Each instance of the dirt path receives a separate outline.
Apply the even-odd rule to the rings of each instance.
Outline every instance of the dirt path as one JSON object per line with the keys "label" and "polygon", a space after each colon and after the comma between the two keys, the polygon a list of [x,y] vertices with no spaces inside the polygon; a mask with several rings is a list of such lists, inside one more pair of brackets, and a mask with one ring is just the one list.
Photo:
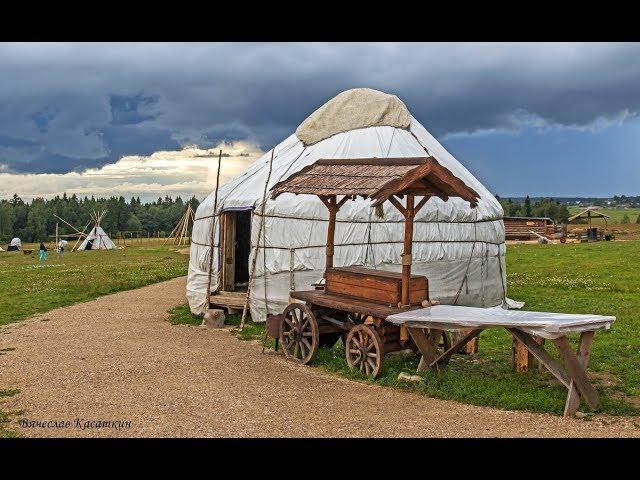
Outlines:
{"label": "dirt path", "polygon": [[[1,408],[24,410],[23,417],[32,420],[69,420],[69,428],[24,428],[13,425],[25,436],[380,436],[640,436],[633,419],[598,417],[591,421],[563,418],[550,415],[503,411],[433,399],[424,396],[356,382],[325,374],[316,369],[295,365],[274,354],[261,355],[259,344],[239,341],[226,331],[187,326],[173,326],[166,321],[168,309],[184,300],[185,278],[180,278],[132,291],[106,296],[93,301],[55,310],[20,323],[4,327],[0,333],[0,348],[16,348],[0,356],[0,388],[20,388],[19,394],[4,401]],[[131,422],[131,428],[76,428],[75,419]]]}

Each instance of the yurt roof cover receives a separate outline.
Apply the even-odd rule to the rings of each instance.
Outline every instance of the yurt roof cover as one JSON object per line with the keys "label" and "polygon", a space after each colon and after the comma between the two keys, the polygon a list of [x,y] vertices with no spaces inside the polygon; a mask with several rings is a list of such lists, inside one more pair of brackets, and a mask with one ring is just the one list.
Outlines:
{"label": "yurt roof cover", "polygon": [[312,194],[320,196],[332,196],[337,195],[360,196],[374,200],[372,207],[381,204],[393,195],[413,194],[426,197],[436,196],[445,201],[450,197],[459,197],[469,202],[472,207],[476,206],[480,195],[449,170],[441,165],[432,157],[415,157],[411,158],[370,158],[348,159],[321,159],[297,172],[275,185],[272,190],[272,199],[285,192],[297,194]]}
{"label": "yurt roof cover", "polygon": [[390,126],[405,129],[409,129],[411,122],[411,116],[406,106],[397,96],[367,88],[357,88],[342,92],[327,102],[315,111],[299,125],[296,131],[296,136],[306,146],[314,144],[339,133],[357,129],[380,126]]}

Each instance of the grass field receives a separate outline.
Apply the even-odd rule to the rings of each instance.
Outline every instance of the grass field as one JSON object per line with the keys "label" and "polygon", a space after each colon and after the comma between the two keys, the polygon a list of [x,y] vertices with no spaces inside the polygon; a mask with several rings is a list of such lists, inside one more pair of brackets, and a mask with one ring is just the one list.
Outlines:
{"label": "grass field", "polygon": [[[590,364],[591,376],[602,397],[603,405],[601,411],[610,414],[640,414],[640,269],[640,241],[555,245],[509,245],[507,254],[508,294],[512,298],[524,301],[528,310],[607,314],[618,316],[611,331],[597,332],[593,346]],[[491,329],[481,333],[479,354],[473,356],[455,355],[445,373],[426,374],[424,383],[409,383],[397,380],[400,371],[414,373],[419,359],[415,354],[392,354],[386,357],[382,376],[374,383],[423,393],[435,397],[500,408],[562,414],[567,391],[547,372],[532,371],[519,375],[512,371],[510,360],[511,336],[502,329]],[[332,348],[320,349],[313,366],[360,381],[370,381],[347,368],[342,343]],[[176,323],[200,323],[200,319],[192,316],[185,305],[172,310],[172,321]],[[246,330],[236,334],[245,339],[262,339],[263,324],[250,323]],[[232,315],[227,323],[238,325],[238,318]],[[557,357],[554,347],[549,346],[548,351]]]}
{"label": "grass field", "polygon": [[[507,252],[508,292],[510,297],[526,302],[526,309],[564,312],[614,314],[618,319],[611,332],[596,333],[590,365],[591,374],[603,400],[602,411],[611,414],[640,414],[640,268],[640,241],[553,245],[510,245]],[[186,274],[188,256],[176,252],[176,247],[156,246],[129,247],[123,250],[67,253],[63,262],[59,262],[52,251],[46,264],[39,264],[36,254],[0,253],[0,325],[24,319],[31,315],[117,291],[134,288]],[[414,372],[419,357],[412,354],[391,354],[386,359],[382,377],[375,381],[379,384],[419,392],[436,397],[501,408],[561,413],[566,392],[548,373],[530,372],[518,375],[511,371],[510,358],[511,340],[506,332],[494,329],[482,332],[479,355],[471,356],[459,355],[454,357],[447,372],[436,375],[425,375],[425,383],[415,384],[397,380],[398,372]],[[321,349],[314,364],[318,368],[361,381],[369,381],[347,369],[341,342],[331,349]],[[173,309],[172,322],[200,324],[201,319],[191,315],[185,305]],[[236,334],[243,339],[263,338],[263,325],[250,323],[243,332]],[[228,323],[237,325],[240,318],[231,315]],[[3,422],[0,413],[0,431]]]}
{"label": "grass field", "polygon": [[90,300],[102,295],[135,288],[187,274],[188,255],[177,253],[175,247],[157,245],[145,247],[131,247],[115,250],[67,252],[62,261],[58,260],[56,252],[50,249],[48,261],[42,263],[38,261],[37,251],[28,256],[20,252],[0,252],[0,325],[22,320],[34,314],[82,301]]}

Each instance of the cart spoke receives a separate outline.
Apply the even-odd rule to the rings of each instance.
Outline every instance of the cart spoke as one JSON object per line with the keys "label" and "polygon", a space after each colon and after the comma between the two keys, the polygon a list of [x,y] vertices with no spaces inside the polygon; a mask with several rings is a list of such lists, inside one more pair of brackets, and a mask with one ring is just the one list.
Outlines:
{"label": "cart spoke", "polygon": [[[305,337],[301,338],[301,346],[304,345],[309,350],[307,351],[311,351],[312,348],[311,345]],[[306,354],[305,355],[306,357]]]}
{"label": "cart spoke", "polygon": [[304,322],[300,328],[300,330],[304,331],[309,323],[309,318],[307,317]]}
{"label": "cart spoke", "polygon": [[376,365],[376,363],[369,358],[367,358],[366,361],[366,363],[370,366],[372,370],[375,369]]}
{"label": "cart spoke", "polygon": [[293,328],[293,324],[290,318],[289,319],[287,315],[286,317],[285,315],[284,320],[291,328]]}

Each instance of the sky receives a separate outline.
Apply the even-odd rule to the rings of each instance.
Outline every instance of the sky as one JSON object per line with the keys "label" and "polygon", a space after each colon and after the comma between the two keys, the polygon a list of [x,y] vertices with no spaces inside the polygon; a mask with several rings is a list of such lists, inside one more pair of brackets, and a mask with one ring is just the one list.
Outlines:
{"label": "sky", "polygon": [[346,88],[369,87],[397,95],[424,126],[491,191],[502,196],[599,196],[640,195],[640,44],[510,43],[371,43],[332,43],[86,44],[0,43],[0,199],[17,193],[25,199],[61,194],[142,196],[145,200],[167,195],[204,197],[213,189],[217,151],[224,149],[222,182],[238,174],[264,152],[288,136],[315,109]]}

